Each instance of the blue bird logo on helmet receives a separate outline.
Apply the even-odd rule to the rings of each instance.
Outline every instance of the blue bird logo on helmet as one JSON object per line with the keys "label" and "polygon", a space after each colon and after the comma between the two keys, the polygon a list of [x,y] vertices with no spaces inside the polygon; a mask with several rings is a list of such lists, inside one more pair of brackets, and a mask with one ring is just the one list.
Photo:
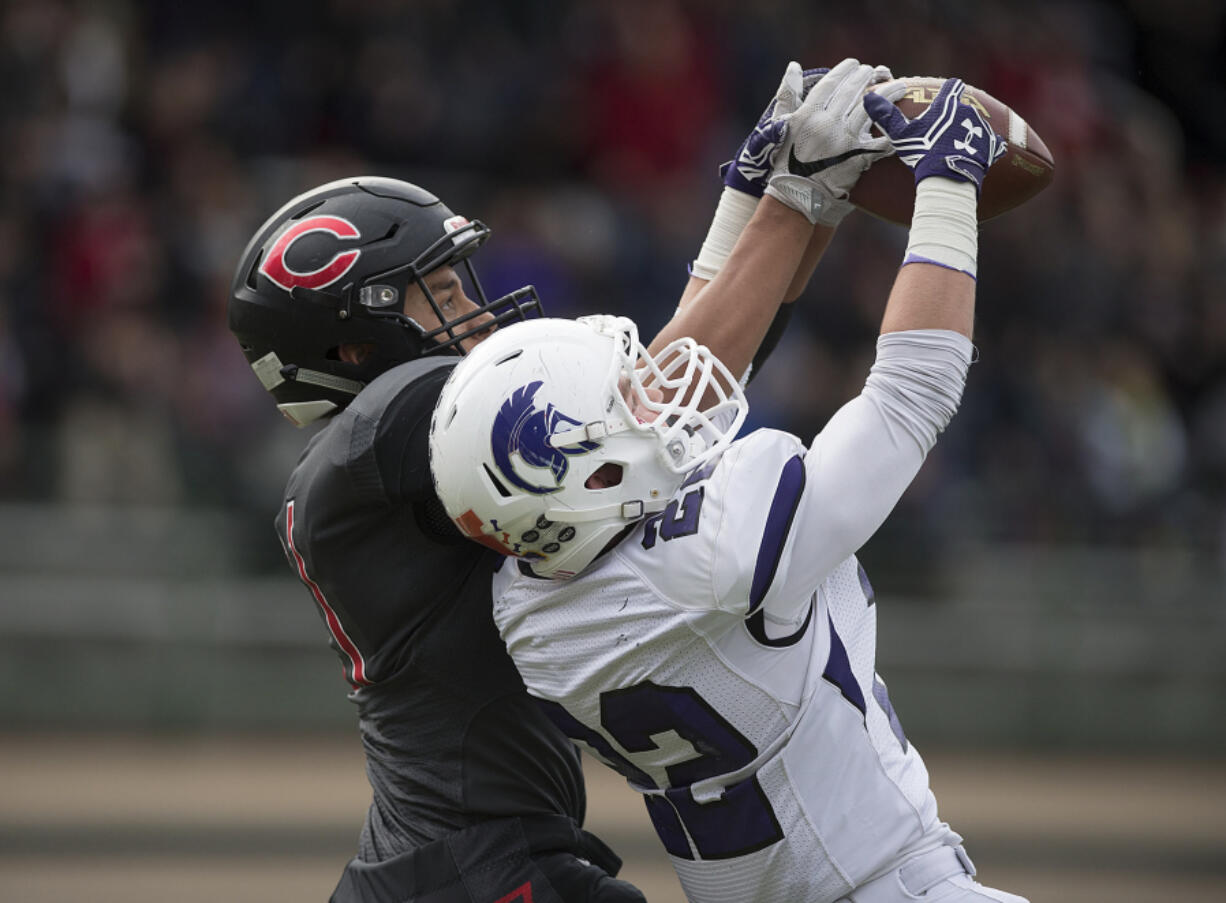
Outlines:
{"label": "blue bird logo on helmet", "polygon": [[[498,411],[491,432],[491,444],[494,461],[501,474],[515,487],[534,494],[548,494],[558,491],[569,468],[568,456],[585,454],[600,447],[599,442],[583,441],[573,446],[558,448],[550,444],[549,438],[559,430],[582,426],[581,422],[562,413],[550,403],[541,411],[534,406],[535,397],[543,382],[538,380],[514,390]],[[549,471],[554,485],[538,485],[525,479],[516,471],[513,458],[516,454],[528,466]]]}

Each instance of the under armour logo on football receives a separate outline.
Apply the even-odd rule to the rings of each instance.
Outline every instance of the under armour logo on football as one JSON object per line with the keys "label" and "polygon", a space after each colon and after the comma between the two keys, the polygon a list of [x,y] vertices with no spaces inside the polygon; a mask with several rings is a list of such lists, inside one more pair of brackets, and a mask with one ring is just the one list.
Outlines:
{"label": "under armour logo on football", "polygon": [[968,116],[959,124],[966,129],[966,133],[965,140],[954,140],[953,145],[955,149],[966,152],[968,154],[973,155],[978,152],[971,144],[972,140],[983,136],[984,132],[983,128],[974,124]]}

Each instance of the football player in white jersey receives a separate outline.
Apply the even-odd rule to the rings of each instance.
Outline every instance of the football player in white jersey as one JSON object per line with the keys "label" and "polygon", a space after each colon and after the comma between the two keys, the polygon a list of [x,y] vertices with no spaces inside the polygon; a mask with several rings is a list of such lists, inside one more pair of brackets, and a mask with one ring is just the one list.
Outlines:
{"label": "football player in white jersey", "polygon": [[[502,328],[457,366],[438,400],[431,431],[431,459],[439,497],[466,535],[511,554],[494,578],[495,620],[526,685],[562,730],[618,771],[644,796],[650,817],[689,898],[697,903],[861,903],[1025,901],[978,884],[958,834],[940,820],[923,761],[903,732],[875,666],[876,605],[854,553],[880,527],[958,406],[972,355],[979,187],[1002,142],[961,98],[962,82],[950,79],[924,116],[908,121],[887,98],[869,93],[862,104],[915,174],[918,194],[905,258],[886,304],[874,364],[861,394],[847,403],[810,443],[771,429],[733,440],[747,410],[737,377],[703,347],[681,338],[652,355],[640,345],[632,322],[614,317],[535,321]],[[794,130],[775,151],[764,205],[797,200],[810,177],[786,162],[807,159],[802,130]],[[794,268],[813,220],[789,213],[796,241],[779,243],[779,266]],[[982,129],[957,127],[967,117]]]}

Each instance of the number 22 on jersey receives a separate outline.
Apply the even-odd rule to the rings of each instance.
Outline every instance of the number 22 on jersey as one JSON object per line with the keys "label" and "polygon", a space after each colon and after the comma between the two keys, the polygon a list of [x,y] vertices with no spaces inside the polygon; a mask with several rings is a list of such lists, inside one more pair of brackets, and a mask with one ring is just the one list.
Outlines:
{"label": "number 22 on jersey", "polygon": [[661,792],[655,781],[614,747],[606,736],[575,719],[561,704],[537,699],[551,719],[570,738],[585,743],[634,785],[648,789],[644,796],[650,818],[668,853],[682,859],[722,859],[745,855],[784,839],[781,827],[755,775],[725,788],[719,799],[698,803],[690,789],[692,783],[736,771],[754,760],[757,749],[692,688],[663,686],[647,681],[631,687],[605,692],[600,695],[600,717],[602,730],[630,754],[657,749],[651,735],[672,731],[692,745],[697,755],[666,768],[670,786]]}

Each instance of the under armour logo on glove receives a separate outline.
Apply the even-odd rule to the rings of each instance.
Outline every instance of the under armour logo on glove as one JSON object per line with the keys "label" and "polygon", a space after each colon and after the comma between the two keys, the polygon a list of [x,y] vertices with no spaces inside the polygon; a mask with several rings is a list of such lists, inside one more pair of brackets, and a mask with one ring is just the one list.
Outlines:
{"label": "under armour logo on glove", "polygon": [[961,150],[973,155],[977,153],[976,149],[972,144],[972,138],[982,137],[984,133],[984,128],[974,125],[970,119],[966,117],[960,125],[967,130],[966,140],[962,141],[958,140],[954,140],[953,145],[955,149]]}
{"label": "under armour logo on glove", "polygon": [[908,119],[889,99],[873,92],[866,94],[863,103],[871,118],[889,138],[899,158],[915,171],[915,182],[934,176],[969,182],[979,191],[988,168],[1007,150],[1007,141],[992,130],[977,109],[963,101],[964,81],[951,77],[944,82],[936,97],[926,110],[914,119]]}

